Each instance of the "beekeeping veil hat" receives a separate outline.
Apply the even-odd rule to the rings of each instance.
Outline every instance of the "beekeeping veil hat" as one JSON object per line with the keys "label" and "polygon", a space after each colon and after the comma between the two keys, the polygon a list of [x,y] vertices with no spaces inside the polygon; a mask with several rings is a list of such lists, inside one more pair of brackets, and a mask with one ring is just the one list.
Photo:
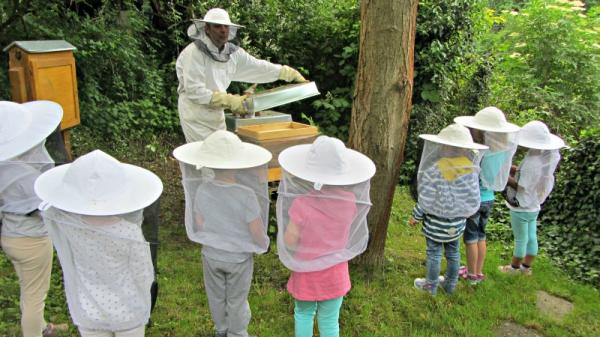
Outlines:
{"label": "beekeeping veil hat", "polygon": [[266,234],[268,223],[269,200],[267,181],[267,165],[273,156],[268,150],[256,145],[243,142],[234,134],[228,131],[217,130],[203,141],[185,144],[175,149],[172,153],[180,163],[186,203],[185,220],[187,234],[190,239],[203,245],[233,253],[263,253],[268,249],[269,240]]}
{"label": "beekeeping veil hat", "polygon": [[62,118],[63,112],[62,108],[59,104],[49,101],[34,101],[21,104],[7,101],[0,101],[0,161],[8,159],[19,155],[39,144],[56,129]]}
{"label": "beekeeping veil hat", "polygon": [[369,191],[371,178],[375,173],[375,165],[368,157],[356,151],[349,149],[338,139],[321,135],[311,144],[297,145],[284,150],[279,156],[279,161],[282,167],[282,177],[278,187],[277,212],[278,231],[277,244],[279,258],[288,269],[300,272],[308,272],[322,270],[349,260],[362,253],[366,248],[368,239],[367,216],[371,206]]}
{"label": "beekeeping veil hat", "polygon": [[119,162],[114,158],[98,149],[80,157],[72,163],[63,165],[52,169],[44,173],[36,180],[34,188],[37,195],[49,205],[68,212],[87,215],[113,215],[127,213],[142,209],[155,201],[161,195],[163,186],[161,180],[153,173],[143,168],[136,166]]}
{"label": "beekeeping veil hat", "polygon": [[495,107],[486,107],[475,114],[475,116],[461,116],[454,119],[456,123],[472,129],[479,130],[482,136],[482,143],[489,147],[489,151],[486,151],[481,162],[480,184],[485,188],[496,191],[502,191],[505,187],[507,183],[512,162],[512,158],[517,149],[518,133],[520,129],[517,125],[507,122],[504,113],[499,109]]}
{"label": "beekeeping veil hat", "polygon": [[453,122],[467,127],[487,131],[494,132],[509,133],[516,132],[520,129],[517,125],[507,122],[504,113],[496,107],[491,106],[483,109],[476,113],[475,116],[460,116],[455,118]]}
{"label": "beekeeping veil hat", "polygon": [[543,150],[552,150],[566,147],[564,141],[559,137],[553,134],[551,134],[546,124],[540,121],[531,121],[523,126],[519,134],[519,140],[518,145],[529,148]]}
{"label": "beekeeping veil hat", "polygon": [[194,166],[198,168],[205,167],[219,169],[237,169],[255,167],[269,162],[273,155],[267,150],[259,146],[241,141],[238,136],[231,132],[223,130],[217,130],[210,135],[203,141],[188,143],[178,147],[173,152],[174,157],[180,161]]}
{"label": "beekeeping veil hat", "polygon": [[243,28],[244,26],[236,24],[231,22],[229,15],[226,11],[220,8],[215,8],[208,10],[203,19],[195,19],[192,24],[188,28],[187,33],[190,38],[194,40],[200,39],[203,36],[205,36],[205,30],[206,23],[216,24],[229,26],[229,40],[233,40],[235,38],[238,28]]}
{"label": "beekeeping veil hat", "polygon": [[346,148],[344,144],[341,140],[335,138],[324,136],[320,136],[311,144],[303,144],[290,147],[281,152],[278,158],[279,163],[284,170],[297,177],[315,183],[316,190],[321,185],[351,185],[369,180],[375,173],[376,169],[372,160],[358,151]]}
{"label": "beekeeping veil hat", "polygon": [[436,135],[420,135],[421,138],[425,139],[417,176],[418,204],[426,213],[446,218],[466,218],[473,214],[479,207],[480,200],[479,185],[479,164],[484,150],[488,146],[474,143],[467,128],[457,124],[453,124],[443,129]]}

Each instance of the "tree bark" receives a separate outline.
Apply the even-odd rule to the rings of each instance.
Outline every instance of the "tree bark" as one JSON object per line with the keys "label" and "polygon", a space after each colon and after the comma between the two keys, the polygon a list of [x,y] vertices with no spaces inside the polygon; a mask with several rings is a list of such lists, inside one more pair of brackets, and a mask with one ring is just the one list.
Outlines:
{"label": "tree bark", "polygon": [[368,155],[376,164],[377,172],[371,181],[371,200],[373,204],[368,217],[370,238],[367,250],[356,262],[365,267],[376,267],[384,264],[384,251],[392,202],[400,171],[400,167],[404,160],[404,151],[412,102],[414,51],[418,0],[361,0],[361,22],[359,56],[349,136],[349,147]]}

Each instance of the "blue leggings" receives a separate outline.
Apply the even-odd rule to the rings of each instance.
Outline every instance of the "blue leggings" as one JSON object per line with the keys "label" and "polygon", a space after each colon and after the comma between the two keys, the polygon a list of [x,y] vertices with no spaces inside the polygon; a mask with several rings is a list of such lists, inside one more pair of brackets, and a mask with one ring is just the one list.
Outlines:
{"label": "blue leggings", "polygon": [[295,300],[295,308],[294,312],[295,324],[295,337],[312,337],[313,333],[314,317],[316,312],[320,337],[339,337],[339,314],[343,299],[343,296],[334,299],[322,301],[305,301]]}
{"label": "blue leggings", "polygon": [[510,210],[510,212],[512,229],[515,242],[513,257],[522,258],[526,256],[537,256],[538,250],[538,245],[536,233],[536,222],[539,211],[531,212],[519,212]]}

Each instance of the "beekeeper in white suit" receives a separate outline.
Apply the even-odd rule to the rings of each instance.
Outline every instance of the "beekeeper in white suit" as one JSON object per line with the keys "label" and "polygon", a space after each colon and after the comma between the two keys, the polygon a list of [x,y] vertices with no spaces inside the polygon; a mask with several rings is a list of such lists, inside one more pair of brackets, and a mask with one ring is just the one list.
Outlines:
{"label": "beekeeper in white suit", "polygon": [[306,82],[305,78],[296,70],[288,66],[275,64],[262,60],[257,59],[249,54],[243,49],[230,41],[235,38],[237,29],[243,26],[231,22],[228,14],[224,9],[214,8],[207,12],[202,20],[194,20],[193,24],[189,26],[187,34],[193,40],[180,54],[176,62],[176,70],[179,83],[178,90],[179,97],[178,107],[181,124],[187,142],[202,141],[215,130],[225,129],[224,109],[228,109],[235,113],[246,113],[243,102],[246,97],[242,95],[228,94],[226,91],[232,81],[255,83],[266,83],[275,81],[280,79],[289,82]]}

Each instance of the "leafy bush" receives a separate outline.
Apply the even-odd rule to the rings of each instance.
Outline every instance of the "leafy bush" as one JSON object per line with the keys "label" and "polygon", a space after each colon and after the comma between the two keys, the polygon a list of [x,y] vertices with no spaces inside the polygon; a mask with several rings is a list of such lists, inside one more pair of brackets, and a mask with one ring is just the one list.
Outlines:
{"label": "leafy bush", "polygon": [[577,139],[581,127],[600,123],[600,116],[597,112],[600,108],[600,71],[599,18],[600,10],[593,8],[585,13],[585,7],[578,7],[577,2],[552,2],[535,0],[528,3],[518,10],[503,11],[501,15],[502,24],[488,35],[486,49],[494,55],[496,65],[490,83],[489,103],[499,107],[514,121],[522,125],[533,119],[544,120],[552,130],[559,133],[569,141]]}
{"label": "leafy bush", "polygon": [[477,43],[481,36],[491,28],[493,22],[479,0],[456,0],[454,1],[434,1],[420,2],[418,11],[415,53],[415,74],[413,92],[413,108],[410,119],[409,134],[405,150],[405,159],[401,174],[401,183],[408,183],[418,164],[420,153],[417,135],[421,133],[436,133],[451,122],[456,115],[474,114],[483,104],[479,101],[486,96],[488,79],[490,75],[491,67],[485,54],[479,53]]}
{"label": "leafy bush", "polygon": [[569,271],[574,277],[591,283],[598,287],[600,283],[600,212],[599,206],[600,202],[600,128],[596,128],[593,132],[587,134],[577,146],[567,152],[561,165],[554,190],[543,207],[541,233],[543,237],[541,242],[557,263]]}

